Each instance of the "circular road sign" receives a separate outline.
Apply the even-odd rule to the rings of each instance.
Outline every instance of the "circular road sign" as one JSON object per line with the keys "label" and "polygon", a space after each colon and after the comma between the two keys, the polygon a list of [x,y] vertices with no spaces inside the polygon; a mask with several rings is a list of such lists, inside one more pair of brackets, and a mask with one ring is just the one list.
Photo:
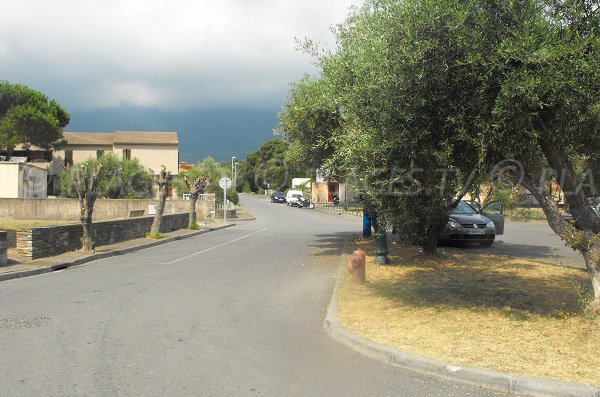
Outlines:
{"label": "circular road sign", "polygon": [[230,178],[226,177],[222,177],[219,182],[219,186],[223,189],[227,189],[231,187],[232,186],[232,182]]}

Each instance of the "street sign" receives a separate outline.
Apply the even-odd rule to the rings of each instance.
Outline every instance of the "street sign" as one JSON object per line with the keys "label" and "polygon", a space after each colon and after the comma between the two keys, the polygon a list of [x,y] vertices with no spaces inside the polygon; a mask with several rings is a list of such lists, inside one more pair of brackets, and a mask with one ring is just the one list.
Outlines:
{"label": "street sign", "polygon": [[232,186],[232,182],[230,178],[226,177],[222,177],[219,182],[219,186],[223,189],[227,189],[231,187]]}

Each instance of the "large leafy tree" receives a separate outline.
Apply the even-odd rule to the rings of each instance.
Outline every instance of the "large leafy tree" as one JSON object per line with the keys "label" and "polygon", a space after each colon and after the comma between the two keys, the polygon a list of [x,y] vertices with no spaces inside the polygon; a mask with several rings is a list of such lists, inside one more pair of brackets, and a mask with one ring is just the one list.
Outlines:
{"label": "large leafy tree", "polygon": [[[588,204],[587,196],[600,194],[595,182],[599,180],[600,136],[600,33],[600,11],[597,2],[552,0],[547,2],[531,2],[530,8],[521,14],[522,20],[505,39],[499,49],[498,67],[502,74],[501,88],[494,109],[495,139],[492,147],[505,172],[531,191],[542,207],[553,230],[570,246],[582,253],[591,277],[594,295],[590,308],[600,310],[600,218]],[[549,187],[552,178],[561,186],[567,204],[575,220],[575,226],[562,219]]]}
{"label": "large leafy tree", "polygon": [[[433,251],[435,231],[446,223],[448,211],[465,190],[487,169],[492,167],[503,177],[507,175],[530,190],[542,205],[551,226],[568,244],[582,253],[591,276],[595,297],[590,307],[600,308],[600,253],[599,220],[586,201],[586,195],[597,194],[591,178],[598,175],[600,107],[599,11],[597,2],[566,0],[531,0],[512,2],[405,0],[372,0],[348,19],[337,31],[338,52],[320,56],[321,75],[314,85],[325,85],[329,101],[340,110],[341,128],[313,129],[304,135],[297,132],[300,125],[311,120],[310,112],[296,118],[293,106],[303,100],[297,89],[281,115],[284,133],[310,153],[321,135],[334,150],[325,161],[341,164],[356,177],[357,183],[389,224],[404,225],[416,239],[422,237],[428,251]],[[574,226],[563,221],[547,185],[553,175],[561,187],[576,221]],[[312,100],[312,104],[324,111],[326,101]]]}
{"label": "large leafy tree", "polygon": [[[362,193],[363,197],[378,214],[383,225],[392,225],[412,239],[422,242],[428,252],[435,253],[439,233],[447,222],[449,211],[466,192],[478,174],[484,166],[486,154],[481,137],[487,125],[477,120],[476,108],[491,108],[489,96],[482,88],[487,78],[477,70],[485,68],[484,57],[466,58],[478,51],[488,52],[486,38],[477,33],[482,22],[479,14],[470,14],[470,4],[459,1],[438,2],[428,1],[368,1],[358,13],[352,16],[337,31],[338,51],[333,54],[325,53],[319,60],[323,72],[318,80],[303,80],[295,86],[292,95],[280,117],[280,130],[315,158],[323,161],[330,172],[339,176],[346,173]],[[475,72],[482,80],[468,80]]]}
{"label": "large leafy tree", "polygon": [[34,145],[43,148],[49,148],[62,138],[63,129],[69,124],[70,114],[55,100],[49,100],[46,95],[20,84],[12,84],[6,81],[0,81],[0,149],[8,151],[9,158],[18,144],[26,146]]}

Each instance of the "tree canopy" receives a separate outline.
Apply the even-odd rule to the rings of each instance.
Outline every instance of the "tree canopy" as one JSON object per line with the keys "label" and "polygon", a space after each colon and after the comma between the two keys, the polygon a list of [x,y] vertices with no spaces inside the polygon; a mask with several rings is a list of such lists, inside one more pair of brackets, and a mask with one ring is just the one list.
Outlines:
{"label": "tree canopy", "polygon": [[292,177],[304,177],[308,174],[307,169],[309,166],[300,162],[296,163],[290,162],[288,158],[291,149],[287,141],[280,139],[274,139],[263,144],[258,151],[248,154],[245,160],[239,162],[238,166],[237,187],[239,191],[245,190],[256,192],[267,188],[267,184],[272,190],[284,190],[290,186]]}
{"label": "tree canopy", "polygon": [[[111,153],[107,153],[98,159],[90,159],[84,162],[86,169],[93,169],[99,166],[98,193],[99,197],[114,199],[135,199],[150,198],[154,197],[153,190],[154,176],[140,164],[138,158],[129,159],[118,157]],[[77,170],[77,165],[68,168],[60,174],[60,196],[65,197],[77,197],[77,193],[73,184]]]}
{"label": "tree canopy", "polygon": [[[307,41],[304,48],[317,57],[320,75],[297,82],[280,116],[279,131],[287,137],[299,158],[313,158],[324,163],[333,175],[344,173],[375,209],[385,225],[396,227],[414,240],[423,242],[427,252],[435,252],[436,234],[447,223],[449,211],[468,190],[489,172],[510,177],[530,190],[542,206],[552,227],[568,244],[582,252],[591,274],[597,302],[600,307],[600,221],[587,204],[586,195],[599,194],[592,181],[598,180],[600,108],[600,12],[597,2],[573,0],[529,0],[514,2],[470,0],[368,0],[336,29],[337,48],[334,52],[320,51]],[[562,221],[547,184],[554,178],[565,193],[566,201],[576,220],[576,229]]]}
{"label": "tree canopy", "polygon": [[63,129],[69,124],[70,114],[55,100],[49,100],[46,95],[20,84],[12,84],[6,81],[0,81],[0,149],[6,150],[10,155],[16,146],[20,144],[26,146],[33,145],[43,148],[49,148],[62,138]]}
{"label": "tree canopy", "polygon": [[[233,180],[230,165],[226,163],[221,163],[210,157],[208,157],[188,170],[180,173],[177,179],[174,180],[173,185],[180,193],[191,193],[190,188],[184,179],[184,175],[188,175],[189,178],[194,179],[200,176],[204,176],[208,178],[209,184],[204,192],[215,194],[216,202],[223,203],[223,189],[218,185],[221,178],[226,176]],[[239,198],[237,192],[234,188],[227,189],[227,199],[235,204],[239,203]]]}

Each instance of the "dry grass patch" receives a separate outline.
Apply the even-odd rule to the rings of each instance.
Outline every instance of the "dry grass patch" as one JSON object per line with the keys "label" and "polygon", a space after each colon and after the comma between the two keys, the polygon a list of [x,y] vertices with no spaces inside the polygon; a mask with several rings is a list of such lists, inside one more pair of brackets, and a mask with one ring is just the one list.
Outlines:
{"label": "dry grass patch", "polygon": [[3,218],[0,218],[0,230],[15,230],[21,228],[43,226],[58,225],[65,224],[78,223],[78,220],[70,221],[44,220],[19,220]]}
{"label": "dry grass patch", "polygon": [[373,265],[372,242],[356,241],[353,249],[360,247],[367,252],[367,283],[361,286],[352,283],[348,276],[341,285],[339,320],[348,329],[368,339],[397,348],[459,365],[490,369],[538,377],[600,385],[600,318],[587,315],[581,310],[590,294],[588,274],[580,269],[565,268],[533,261],[477,254],[449,248],[443,249],[439,257],[432,258],[421,253],[418,247],[398,243],[390,244],[390,258],[394,266]]}

